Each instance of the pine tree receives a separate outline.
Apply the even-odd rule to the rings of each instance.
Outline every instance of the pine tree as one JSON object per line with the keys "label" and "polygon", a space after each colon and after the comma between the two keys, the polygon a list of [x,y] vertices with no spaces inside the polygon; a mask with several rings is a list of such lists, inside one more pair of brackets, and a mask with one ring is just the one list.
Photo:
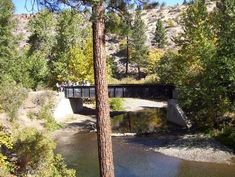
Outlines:
{"label": "pine tree", "polygon": [[29,30],[31,33],[28,42],[30,46],[29,53],[29,55],[31,55],[35,52],[37,52],[39,51],[43,53],[47,56],[49,57],[53,44],[54,46],[55,38],[55,34],[56,22],[57,22],[55,17],[53,13],[48,11],[49,10],[45,10],[38,13],[31,19],[30,20],[28,26]]}
{"label": "pine tree", "polygon": [[145,24],[141,17],[141,12],[138,10],[137,9],[133,27],[131,39],[132,41],[131,43],[133,51],[131,61],[137,65],[138,72],[138,76],[140,80],[141,77],[140,72],[140,68],[146,64],[147,60],[147,54],[146,39],[147,39],[145,31]]}
{"label": "pine tree", "polygon": [[0,34],[0,57],[7,57],[11,56],[12,52],[11,50],[15,47],[14,44],[15,41],[13,40],[15,39],[12,33],[13,30],[15,26],[13,19],[14,6],[11,0],[4,0],[0,2],[0,29],[1,27]]}
{"label": "pine tree", "polygon": [[[85,7],[91,7],[92,11],[92,18],[93,46],[94,72],[96,92],[96,107],[97,111],[96,115],[97,119],[97,130],[98,148],[100,171],[100,177],[114,177],[113,155],[112,152],[111,129],[111,125],[109,112],[108,97],[108,88],[106,76],[107,75],[105,49],[105,10],[112,9],[116,9],[117,11],[122,10],[128,5],[133,4],[134,6],[137,2],[137,5],[143,4],[144,0],[138,1],[128,1],[120,0],[116,1],[94,0],[85,1],[83,0],[73,1],[75,0],[67,1],[63,1],[53,0],[49,1],[43,0],[38,0],[40,4],[44,4],[44,6],[55,7],[52,5],[58,4],[58,2],[65,2],[67,6],[71,3],[71,7],[76,7],[76,9],[88,9]],[[83,8],[79,8],[79,5],[83,5]]]}
{"label": "pine tree", "polygon": [[128,75],[128,71],[130,59],[130,36],[132,31],[131,26],[132,28],[131,21],[132,23],[131,15],[127,10],[122,17],[123,18],[123,22],[121,24],[121,35],[125,37],[126,41],[126,61],[125,59],[126,65],[126,76]]}
{"label": "pine tree", "polygon": [[[78,48],[82,48],[82,46],[86,45],[86,39],[90,37],[91,37],[91,28],[89,25],[85,25],[85,19],[83,19],[82,15],[77,12],[73,10],[65,10],[60,13],[58,17],[58,21],[56,29],[57,29],[56,42],[52,50],[53,55],[49,65],[51,73],[51,85],[53,85],[57,82],[68,81],[70,76],[69,72],[70,72],[68,68],[70,61],[69,52],[70,54],[71,49]],[[80,27],[83,26],[83,28]]]}
{"label": "pine tree", "polygon": [[157,44],[157,47],[162,48],[164,48],[167,43],[166,38],[166,31],[164,27],[163,28],[163,24],[161,20],[159,19],[158,18],[156,25],[155,36],[155,40]]}
{"label": "pine tree", "polygon": [[119,48],[121,48],[121,50],[125,50],[125,58],[124,62],[126,66],[126,72],[125,70],[126,76],[128,75],[128,71],[130,59],[130,39],[131,31],[132,23],[131,25],[132,20],[131,15],[129,11],[129,9],[125,9],[121,17],[116,14],[117,13],[112,12],[108,13],[108,18],[106,24],[106,31],[110,33],[116,34],[122,37],[123,38],[125,38],[125,44]]}
{"label": "pine tree", "polygon": [[187,5],[188,4],[187,0],[184,0],[182,4],[183,5]]}
{"label": "pine tree", "polygon": [[31,34],[28,41],[29,45],[29,49],[27,52],[28,61],[29,63],[28,68],[28,72],[31,78],[31,87],[35,89],[38,85],[39,84],[47,84],[49,71],[48,70],[48,62],[52,57],[52,48],[55,42],[55,34],[56,22],[57,22],[53,13],[47,10],[45,10],[38,13],[31,19],[30,20],[28,24],[28,28],[31,33]]}
{"label": "pine tree", "polygon": [[15,27],[15,22],[13,19],[14,6],[11,0],[3,0],[1,1],[0,2],[0,80],[6,75],[8,75],[8,77],[12,77],[14,74],[16,68],[15,61],[17,57],[17,53],[16,55],[17,49],[17,42],[16,38],[13,34],[13,30]]}

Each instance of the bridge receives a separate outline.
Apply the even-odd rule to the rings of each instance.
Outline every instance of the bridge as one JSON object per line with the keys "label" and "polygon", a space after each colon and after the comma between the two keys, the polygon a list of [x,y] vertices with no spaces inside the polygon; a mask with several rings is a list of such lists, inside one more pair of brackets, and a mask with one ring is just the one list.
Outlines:
{"label": "bridge", "polygon": [[[188,129],[191,125],[191,124],[187,119],[187,118],[184,114],[183,110],[180,107],[177,102],[176,95],[175,86],[166,84],[165,85],[161,84],[123,84],[119,85],[109,85],[108,88],[108,94],[110,98],[116,97],[123,98],[130,98],[153,99],[162,99],[167,101],[168,102],[167,111],[167,120],[174,123],[184,127],[188,127]],[[83,109],[83,99],[86,98],[94,98],[95,96],[95,86],[65,86],[64,89],[65,97],[70,100],[70,104],[74,113],[77,113]]]}
{"label": "bridge", "polygon": [[[108,88],[108,94],[110,98],[115,97],[135,98],[148,99],[172,99],[176,97],[175,90],[175,86],[171,85],[155,84],[124,84],[120,85],[109,85]],[[95,96],[95,86],[68,86],[64,87],[65,97],[70,99],[75,98],[94,98]]]}

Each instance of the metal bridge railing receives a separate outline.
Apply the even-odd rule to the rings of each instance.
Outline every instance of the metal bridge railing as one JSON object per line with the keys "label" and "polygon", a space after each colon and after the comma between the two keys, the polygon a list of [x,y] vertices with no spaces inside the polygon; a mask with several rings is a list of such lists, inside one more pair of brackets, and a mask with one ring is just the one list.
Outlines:
{"label": "metal bridge railing", "polygon": [[[128,97],[137,98],[156,99],[160,98],[163,99],[171,99],[175,97],[175,86],[171,85],[153,84],[125,84],[121,85],[109,85],[108,88],[109,97]],[[66,86],[64,89],[66,99],[67,98],[90,98],[95,97],[95,86]]]}

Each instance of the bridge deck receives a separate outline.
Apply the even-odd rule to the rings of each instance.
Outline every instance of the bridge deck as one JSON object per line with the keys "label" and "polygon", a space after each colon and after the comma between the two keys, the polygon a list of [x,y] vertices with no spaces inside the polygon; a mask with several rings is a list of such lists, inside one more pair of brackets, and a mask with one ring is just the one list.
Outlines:
{"label": "bridge deck", "polygon": [[[151,84],[125,84],[121,85],[109,85],[108,87],[108,91],[109,97],[129,97],[133,98],[154,99],[159,99],[157,98],[166,99],[171,99],[175,97],[174,90],[175,90],[175,86],[171,85]],[[66,86],[64,89],[65,97],[70,99],[71,98],[91,98],[95,97],[95,86]]]}

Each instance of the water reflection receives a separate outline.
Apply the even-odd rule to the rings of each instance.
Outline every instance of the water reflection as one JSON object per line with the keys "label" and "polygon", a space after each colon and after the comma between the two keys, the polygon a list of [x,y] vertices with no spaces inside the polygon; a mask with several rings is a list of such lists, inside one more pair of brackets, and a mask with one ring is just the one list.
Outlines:
{"label": "water reflection", "polygon": [[[230,165],[210,163],[193,162],[167,156],[149,150],[149,148],[155,146],[153,145],[164,143],[164,140],[145,136],[141,137],[116,137],[112,138],[114,156],[115,174],[116,177],[235,177],[235,165]],[[57,139],[57,146],[56,153],[61,153],[69,167],[77,170],[77,176],[82,177],[98,177],[99,175],[98,155],[97,148],[97,138],[95,133],[79,133],[72,135],[69,133],[65,134]],[[155,132],[166,127],[166,122],[165,118],[166,114],[166,110],[156,109],[147,109],[145,110],[133,113],[127,113],[113,117],[112,120],[113,132],[123,132],[121,133],[129,132],[134,133]]]}
{"label": "water reflection", "polygon": [[143,133],[154,132],[158,131],[166,126],[166,110],[164,109],[144,109],[146,110],[135,112],[130,112],[122,114],[112,117],[112,129],[114,133],[139,133],[139,134]]}
{"label": "water reflection", "polygon": [[[150,137],[115,137],[113,140],[114,162],[115,168],[115,176],[118,177],[234,177],[235,171],[235,166],[233,165],[218,164],[212,163],[204,163],[187,161],[167,156],[148,150],[151,144],[156,144],[155,139]],[[56,152],[62,154],[69,167],[77,170],[77,177],[97,177],[99,176],[96,134],[94,133],[79,133],[74,135],[67,135],[66,141],[62,141],[63,137],[58,139]]]}

